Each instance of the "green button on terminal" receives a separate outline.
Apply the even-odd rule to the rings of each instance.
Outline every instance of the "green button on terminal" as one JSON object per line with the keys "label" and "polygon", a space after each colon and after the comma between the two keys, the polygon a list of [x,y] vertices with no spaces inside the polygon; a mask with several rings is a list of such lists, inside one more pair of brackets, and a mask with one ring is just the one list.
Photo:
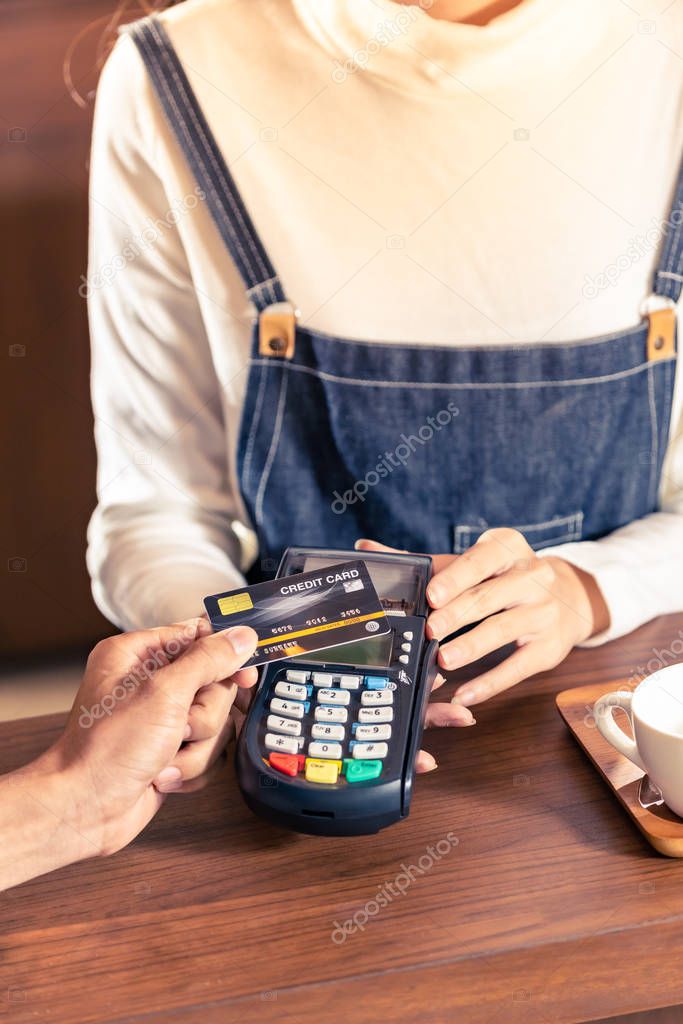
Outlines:
{"label": "green button on terminal", "polygon": [[352,783],[363,782],[377,778],[381,774],[382,766],[382,760],[355,760],[353,761],[347,761],[345,765],[345,773],[347,782]]}

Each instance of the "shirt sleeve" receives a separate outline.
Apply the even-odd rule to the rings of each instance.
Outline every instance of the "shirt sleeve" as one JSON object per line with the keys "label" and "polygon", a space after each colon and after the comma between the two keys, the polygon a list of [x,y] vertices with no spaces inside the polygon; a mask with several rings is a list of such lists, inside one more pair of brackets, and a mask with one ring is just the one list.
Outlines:
{"label": "shirt sleeve", "polygon": [[221,389],[183,245],[162,182],[155,171],[149,118],[140,113],[141,98],[149,95],[144,68],[131,40],[123,36],[116,45],[102,73],[98,90],[91,156],[89,274],[81,289],[87,291],[92,349],[92,393],[98,461],[98,504],[89,525],[87,558],[96,604],[109,619],[124,629],[139,628],[201,614],[203,595],[240,586],[239,498],[230,487]]}
{"label": "shirt sleeve", "polygon": [[[660,510],[634,521],[598,540],[570,543],[546,549],[541,554],[560,557],[592,575],[600,588],[610,614],[608,629],[579,645],[586,647],[596,646],[624,635],[657,616],[683,610],[683,412],[672,433],[665,459],[660,487]],[[677,389],[683,384],[679,367]]]}

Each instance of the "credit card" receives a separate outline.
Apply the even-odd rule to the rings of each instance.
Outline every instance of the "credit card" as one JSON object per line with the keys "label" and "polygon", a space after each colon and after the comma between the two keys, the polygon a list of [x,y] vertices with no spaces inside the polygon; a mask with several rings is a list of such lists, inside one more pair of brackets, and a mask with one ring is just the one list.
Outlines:
{"label": "credit card", "polygon": [[256,631],[259,639],[256,653],[244,665],[257,665],[322,650],[354,641],[387,634],[391,628],[364,562],[356,560],[277,579],[206,597],[204,604],[214,632],[236,625],[248,625]]}

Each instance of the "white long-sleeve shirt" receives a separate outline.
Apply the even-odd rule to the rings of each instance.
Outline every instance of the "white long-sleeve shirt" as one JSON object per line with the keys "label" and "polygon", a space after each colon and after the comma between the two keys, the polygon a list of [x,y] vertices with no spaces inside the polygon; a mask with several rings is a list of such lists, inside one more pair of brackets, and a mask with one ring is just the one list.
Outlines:
{"label": "white long-sleeve shirt", "polygon": [[[667,218],[683,147],[683,7],[640,0],[528,0],[484,27],[450,23],[388,0],[189,0],[161,15],[263,241],[306,325],[341,337],[444,345],[563,341],[597,336],[636,324],[649,291],[663,222]],[[87,280],[93,347],[93,398],[99,459],[98,506],[90,526],[88,559],[97,605],[116,623],[128,629],[198,613],[203,595],[237,586],[256,548],[236,480],[236,444],[245,388],[253,309],[168,126],[133,42],[124,36],[108,60],[99,85],[92,151],[90,260]],[[610,607],[611,625],[594,643],[622,635],[655,615],[683,608],[683,387],[679,370],[659,510],[601,539],[547,549],[594,574]]]}

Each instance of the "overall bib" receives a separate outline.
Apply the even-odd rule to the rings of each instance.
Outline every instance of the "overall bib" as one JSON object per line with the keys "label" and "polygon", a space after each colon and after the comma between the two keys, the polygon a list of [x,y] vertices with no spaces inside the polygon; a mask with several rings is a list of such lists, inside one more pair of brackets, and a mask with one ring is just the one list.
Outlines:
{"label": "overall bib", "polygon": [[463,552],[489,527],[508,526],[521,530],[534,550],[569,541],[598,538],[657,509],[661,470],[668,442],[676,361],[676,308],[683,284],[683,168],[652,290],[666,301],[634,327],[601,337],[564,344],[535,343],[509,346],[436,347],[347,340],[298,326],[295,311],[253,225],[162,24],[150,17],[130,27],[170,126],[205,196],[213,219],[239,271],[257,312],[238,452],[241,494],[258,535],[261,563],[273,567],[288,544],[348,548],[361,536],[416,552]]}

